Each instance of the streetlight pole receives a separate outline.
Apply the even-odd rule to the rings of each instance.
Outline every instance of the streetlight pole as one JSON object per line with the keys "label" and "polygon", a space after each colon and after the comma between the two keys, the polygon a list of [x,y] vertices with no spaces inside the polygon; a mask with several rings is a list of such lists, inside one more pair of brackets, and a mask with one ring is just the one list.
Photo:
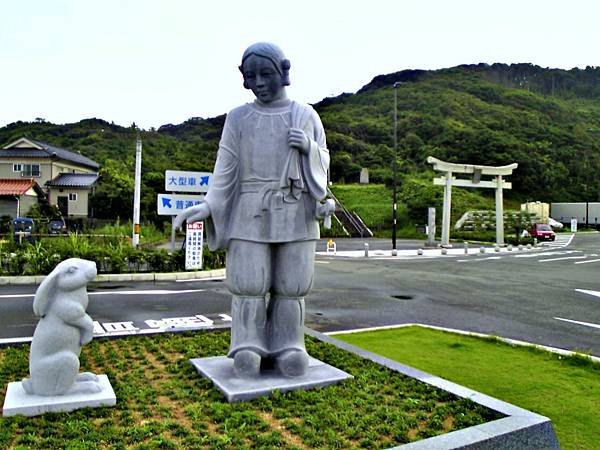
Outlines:
{"label": "streetlight pole", "polygon": [[394,92],[394,139],[393,143],[394,149],[394,158],[392,167],[393,171],[393,217],[392,240],[392,255],[395,256],[397,255],[397,194],[397,156],[398,152],[397,145],[398,147],[397,125],[397,89],[403,82],[396,82],[393,84]]}

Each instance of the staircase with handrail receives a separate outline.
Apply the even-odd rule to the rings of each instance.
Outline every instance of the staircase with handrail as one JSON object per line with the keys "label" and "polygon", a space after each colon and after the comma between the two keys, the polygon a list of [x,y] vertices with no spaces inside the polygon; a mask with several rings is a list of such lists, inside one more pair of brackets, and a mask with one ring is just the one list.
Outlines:
{"label": "staircase with handrail", "polygon": [[339,201],[332,191],[328,188],[328,196],[333,199],[336,205],[334,215],[339,221],[351,237],[368,237],[366,238],[374,237],[372,231],[367,227],[359,216],[353,211],[348,211]]}

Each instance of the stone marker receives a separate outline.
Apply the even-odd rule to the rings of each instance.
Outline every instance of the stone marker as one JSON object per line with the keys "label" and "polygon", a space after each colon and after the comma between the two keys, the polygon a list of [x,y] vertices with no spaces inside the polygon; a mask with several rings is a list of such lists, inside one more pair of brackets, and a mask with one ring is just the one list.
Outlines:
{"label": "stone marker", "polygon": [[61,262],[42,282],[36,292],[33,304],[34,313],[41,317],[35,330],[31,345],[29,367],[31,376],[19,382],[9,383],[3,409],[4,416],[20,414],[31,416],[48,412],[69,411],[83,407],[112,406],[116,404],[116,398],[107,376],[98,376],[89,372],[79,373],[79,357],[82,345],[91,341],[93,337],[93,320],[85,313],[88,305],[87,285],[97,274],[95,262],[75,258],[71,258]]}
{"label": "stone marker", "polygon": [[369,172],[368,168],[362,168],[360,174],[359,183],[362,184],[369,184]]}
{"label": "stone marker", "polygon": [[177,229],[185,221],[207,220],[208,245],[213,250],[223,248],[227,250],[227,284],[232,295],[232,334],[228,357],[233,359],[232,372],[238,379],[246,379],[249,387],[262,373],[261,368],[272,367],[279,377],[304,377],[309,368],[309,357],[305,349],[303,328],[305,308],[304,298],[312,287],[316,241],[319,237],[319,219],[331,212],[324,201],[327,191],[327,173],[330,158],[320,118],[312,107],[288,99],[285,87],[290,84],[289,78],[290,62],[279,47],[269,43],[257,43],[245,50],[239,68],[243,77],[243,86],[254,93],[256,100],[236,108],[227,114],[222,134],[212,181],[203,203],[189,208],[175,218],[174,225]]}

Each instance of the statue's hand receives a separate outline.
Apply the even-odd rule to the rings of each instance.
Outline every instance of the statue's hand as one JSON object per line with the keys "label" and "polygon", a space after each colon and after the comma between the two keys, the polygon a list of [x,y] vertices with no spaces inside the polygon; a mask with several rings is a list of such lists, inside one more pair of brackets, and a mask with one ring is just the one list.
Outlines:
{"label": "statue's hand", "polygon": [[310,141],[307,135],[302,129],[298,128],[290,128],[288,135],[288,143],[290,147],[295,148],[304,154],[308,153],[310,149]]}
{"label": "statue's hand", "polygon": [[192,222],[206,220],[210,215],[210,210],[207,203],[203,202],[203,203],[186,208],[183,212],[177,215],[173,223],[173,228],[177,229],[181,227],[184,221]]}

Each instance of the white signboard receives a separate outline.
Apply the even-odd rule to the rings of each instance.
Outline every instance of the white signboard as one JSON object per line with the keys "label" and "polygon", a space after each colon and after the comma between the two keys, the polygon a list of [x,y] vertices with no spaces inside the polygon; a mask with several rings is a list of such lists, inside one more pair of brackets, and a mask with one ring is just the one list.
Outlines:
{"label": "white signboard", "polygon": [[186,235],[185,270],[198,270],[202,268],[203,231],[203,224],[202,220],[197,222],[187,223]]}
{"label": "white signboard", "polygon": [[577,233],[577,228],[578,222],[576,218],[572,218],[571,221],[571,232],[575,233],[576,231]]}
{"label": "white signboard", "polygon": [[157,210],[159,215],[177,215],[187,208],[201,203],[204,199],[204,195],[178,194],[158,194],[157,205]]}
{"label": "white signboard", "polygon": [[165,190],[176,192],[197,192],[206,193],[212,176],[213,174],[209,172],[197,172],[185,171],[165,170]]}

